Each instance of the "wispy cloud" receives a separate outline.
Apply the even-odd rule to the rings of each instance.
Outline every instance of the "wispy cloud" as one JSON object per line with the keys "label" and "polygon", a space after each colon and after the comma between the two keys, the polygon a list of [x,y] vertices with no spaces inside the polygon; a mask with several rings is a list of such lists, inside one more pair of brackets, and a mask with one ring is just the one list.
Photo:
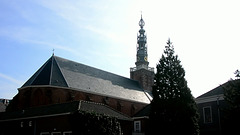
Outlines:
{"label": "wispy cloud", "polygon": [[[19,28],[18,32],[16,29],[18,28],[12,28],[11,31],[7,31],[7,29],[4,29],[0,30],[0,36],[7,37],[5,38],[13,39],[17,41],[25,43],[29,43],[34,47],[40,47],[35,45],[39,45],[45,48],[59,49],[73,54],[78,56],[79,54],[79,52],[75,49],[68,47],[66,46],[68,45],[62,45],[54,43],[51,42],[53,41],[45,40],[39,40],[37,39],[37,35],[41,35],[37,30],[29,28]],[[30,34],[32,33],[36,33],[34,34]],[[39,34],[35,34],[37,33]]]}
{"label": "wispy cloud", "polygon": [[85,5],[84,2],[77,2],[61,1],[56,1],[52,0],[54,1],[43,1],[39,2],[40,5],[46,8],[51,10],[57,15],[67,20],[75,25],[81,23],[81,24],[86,21],[89,20],[90,17],[86,15],[89,12],[83,12],[84,9],[86,9],[86,6],[83,5]]}
{"label": "wispy cloud", "polygon": [[86,29],[90,31],[100,35],[107,38],[108,39],[115,40],[113,41],[120,42],[119,36],[115,34],[117,33],[116,32],[108,31],[107,30],[102,28],[98,28],[94,26],[90,25],[86,25],[88,26],[85,26],[85,30]]}
{"label": "wispy cloud", "polygon": [[13,83],[18,85],[22,85],[24,83],[22,81],[12,78],[11,76],[0,73],[0,78],[2,78]]}
{"label": "wispy cloud", "polygon": [[[54,1],[50,2],[41,2],[40,5],[54,12],[54,13],[70,23],[71,24],[73,24],[74,29],[78,28],[79,30],[84,29],[90,32],[90,33],[94,33],[98,35],[104,39],[111,40],[117,42],[122,41],[119,39],[119,35],[116,35],[116,31],[118,28],[116,27],[116,23],[118,23],[115,18],[117,13],[110,12],[106,12],[109,11],[112,7],[108,5],[110,4],[108,3],[112,1],[103,1],[99,2],[95,1],[94,2],[88,1],[79,2],[59,1]],[[113,6],[113,2],[112,5]]]}
{"label": "wispy cloud", "polygon": [[62,51],[68,52],[74,55],[78,56],[80,55],[79,51],[73,48],[67,47],[66,45],[62,45],[49,42],[44,41],[32,40],[26,39],[23,41],[30,43],[39,45],[43,46],[47,47],[46,46],[53,49],[57,49],[64,50]]}

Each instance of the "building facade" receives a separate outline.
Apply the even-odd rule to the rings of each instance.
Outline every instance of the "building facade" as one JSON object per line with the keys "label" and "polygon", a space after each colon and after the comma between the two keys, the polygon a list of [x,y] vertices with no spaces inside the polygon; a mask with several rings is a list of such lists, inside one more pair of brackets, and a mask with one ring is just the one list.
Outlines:
{"label": "building facade", "polygon": [[[150,104],[152,98],[151,93],[151,87],[153,83],[154,75],[154,69],[148,67],[148,60],[145,31],[143,28],[144,24],[142,16],[138,25],[142,28],[139,31],[138,40],[136,68],[131,68],[130,74],[131,78],[124,77],[76,62],[53,55],[26,81],[18,91],[17,95],[12,99],[5,112],[0,114],[0,126],[2,126],[0,133],[4,135],[20,133],[22,134],[47,135],[67,135],[74,134],[73,124],[70,119],[75,112],[81,112],[82,106],[83,104],[88,105],[88,109],[83,111],[92,112],[100,114],[107,114],[112,117],[116,118],[120,121],[122,129],[122,133],[127,134],[137,133],[140,131],[136,127],[138,124],[143,125],[143,123],[133,121],[132,117],[138,112],[149,104]],[[11,127],[17,129],[11,131]],[[76,132],[81,132],[80,129]]]}
{"label": "building facade", "polygon": [[239,83],[239,80],[231,80],[201,95],[195,99],[196,103],[197,103],[198,109],[200,116],[199,127],[200,125],[200,131],[202,135],[207,135],[211,134],[214,135],[229,134],[228,128],[227,130],[224,120],[225,122],[226,118],[226,112],[229,106],[229,104],[225,100],[224,93],[226,89],[227,88],[231,87],[230,84],[233,83]]}
{"label": "building facade", "polygon": [[[120,124],[121,129],[122,127],[121,133],[126,134],[131,134],[131,129],[132,121],[130,117],[126,115],[122,114],[106,105],[93,102],[85,101],[75,101],[71,102],[56,104],[42,106],[29,108],[24,110],[20,110],[1,114],[0,117],[0,131],[1,135],[13,135],[17,134],[34,135],[67,135],[76,134],[80,135],[91,134],[95,132],[90,130],[90,133],[87,133],[89,129],[94,128],[99,128],[95,126],[99,126],[98,121],[102,117],[95,117],[95,114],[103,114],[104,116],[117,118]],[[116,126],[112,124],[113,128]],[[86,114],[87,111],[87,115],[81,115]],[[89,119],[94,119],[90,121]],[[97,129],[94,131],[98,131]]]}

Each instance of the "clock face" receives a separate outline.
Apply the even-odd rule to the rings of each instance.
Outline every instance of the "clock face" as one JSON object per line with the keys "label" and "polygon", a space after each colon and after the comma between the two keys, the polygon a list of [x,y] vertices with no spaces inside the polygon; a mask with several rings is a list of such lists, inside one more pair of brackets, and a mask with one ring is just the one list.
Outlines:
{"label": "clock face", "polygon": [[145,55],[144,60],[147,61],[147,56],[146,57]]}

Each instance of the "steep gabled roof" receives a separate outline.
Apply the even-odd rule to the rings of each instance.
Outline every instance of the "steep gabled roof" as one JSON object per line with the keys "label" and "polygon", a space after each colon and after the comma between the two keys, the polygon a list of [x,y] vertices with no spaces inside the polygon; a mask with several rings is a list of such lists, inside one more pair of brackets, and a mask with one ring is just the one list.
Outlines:
{"label": "steep gabled roof", "polygon": [[92,67],[72,61],[62,58],[53,55],[21,88],[34,85],[48,85],[55,86],[72,88],[76,90],[81,91],[97,94],[104,95],[111,97],[115,97],[144,103],[150,103],[150,101],[146,94],[137,81],[127,78],[108,72]]}
{"label": "steep gabled roof", "polygon": [[150,104],[146,106],[135,114],[133,117],[134,118],[138,118],[147,117],[145,118],[149,117],[151,109],[151,104]]}
{"label": "steep gabled roof", "polygon": [[198,97],[197,98],[197,99],[202,98],[203,98],[219,95],[224,95],[224,88],[232,87],[232,85],[233,85],[240,82],[240,79],[235,79],[237,80],[230,80],[226,82],[211,90],[203,94]]}
{"label": "steep gabled roof", "polygon": [[208,97],[212,96],[224,94],[224,90],[222,85],[221,85],[217,87],[197,97],[198,98]]}
{"label": "steep gabled roof", "polygon": [[66,82],[65,78],[64,78],[59,66],[58,65],[54,55],[51,58],[47,60],[43,66],[25,83],[22,87],[33,85],[51,85],[55,86],[68,87],[67,83]]}

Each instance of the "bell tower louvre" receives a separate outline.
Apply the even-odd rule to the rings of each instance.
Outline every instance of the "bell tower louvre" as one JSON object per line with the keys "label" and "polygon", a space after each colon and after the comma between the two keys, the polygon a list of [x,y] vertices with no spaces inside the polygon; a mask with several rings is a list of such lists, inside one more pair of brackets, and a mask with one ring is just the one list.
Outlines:
{"label": "bell tower louvre", "polygon": [[142,18],[142,14],[139,23],[140,28],[139,33],[137,37],[137,48],[136,61],[135,63],[136,67],[134,67],[130,68],[130,77],[131,79],[139,81],[140,84],[144,90],[152,91],[152,88],[154,80],[154,68],[152,67],[148,67],[149,63],[148,61],[147,44],[147,36],[145,35],[145,31],[143,28],[145,24],[144,20]]}

